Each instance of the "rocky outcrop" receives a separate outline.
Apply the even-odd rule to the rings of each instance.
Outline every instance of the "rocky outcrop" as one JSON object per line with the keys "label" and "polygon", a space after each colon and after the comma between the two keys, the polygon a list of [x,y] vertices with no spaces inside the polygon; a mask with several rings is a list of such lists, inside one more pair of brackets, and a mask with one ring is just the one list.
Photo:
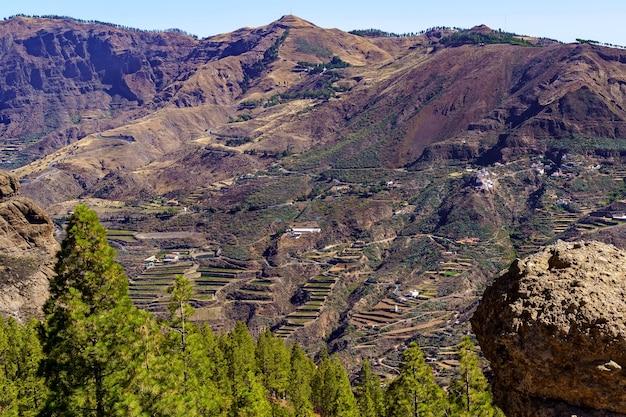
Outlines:
{"label": "rocky outcrop", "polygon": [[494,374],[493,387],[495,400],[508,416],[613,416],[626,414],[626,254],[613,246],[597,242],[559,242],[523,260],[517,260],[485,291],[483,299],[472,319],[472,325],[484,354],[491,362]]}
{"label": "rocky outcrop", "polygon": [[0,133],[5,140],[21,145],[25,142],[30,144],[27,154],[40,155],[69,144],[93,132],[118,126],[129,118],[127,114],[145,103],[151,102],[155,95],[173,82],[181,73],[181,63],[198,42],[191,37],[177,32],[149,32],[126,29],[103,23],[88,24],[65,18],[35,18],[19,16],[0,22],[0,71],[3,75],[0,79]]}
{"label": "rocky outcrop", "polygon": [[13,317],[21,321],[34,317],[42,317],[42,307],[48,296],[48,280],[52,276],[56,253],[60,248],[53,235],[54,227],[47,214],[29,199],[19,196],[19,183],[16,177],[11,173],[0,171],[0,316]]}
{"label": "rocky outcrop", "polygon": [[5,201],[10,198],[17,196],[19,189],[19,181],[17,176],[7,173],[2,174],[4,175],[0,175],[0,201]]}

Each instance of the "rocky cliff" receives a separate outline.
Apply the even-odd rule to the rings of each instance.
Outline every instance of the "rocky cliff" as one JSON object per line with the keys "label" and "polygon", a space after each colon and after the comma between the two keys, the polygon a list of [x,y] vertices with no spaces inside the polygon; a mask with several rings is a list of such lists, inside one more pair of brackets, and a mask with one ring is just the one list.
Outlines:
{"label": "rocky cliff", "polygon": [[48,279],[52,275],[56,252],[60,249],[53,236],[54,227],[47,214],[29,199],[19,196],[19,183],[16,176],[0,170],[0,316],[13,317],[21,321],[26,320],[31,317],[40,317],[42,313],[41,309],[48,296]]}
{"label": "rocky cliff", "polygon": [[181,63],[197,42],[192,37],[176,32],[155,33],[124,29],[106,24],[83,24],[71,19],[52,19],[16,17],[0,23],[0,72],[4,75],[0,80],[0,131],[3,141],[26,147],[32,156],[39,156],[70,143],[91,133],[120,125],[129,119],[131,113],[144,103],[152,100],[154,96],[173,81],[181,73]]}
{"label": "rocky cliff", "polygon": [[559,242],[523,260],[518,260],[485,291],[484,297],[471,322],[485,355],[491,362],[494,374],[493,388],[496,401],[508,416],[613,416],[626,414],[626,278],[626,254],[613,246],[597,242]]}

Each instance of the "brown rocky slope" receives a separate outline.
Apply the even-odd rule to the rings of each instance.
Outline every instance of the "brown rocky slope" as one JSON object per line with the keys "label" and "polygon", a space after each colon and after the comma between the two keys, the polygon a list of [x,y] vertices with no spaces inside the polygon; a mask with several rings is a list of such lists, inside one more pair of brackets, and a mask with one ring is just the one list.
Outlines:
{"label": "brown rocky slope", "polygon": [[[125,200],[138,195],[145,197],[219,181],[263,169],[277,160],[268,156],[302,153],[303,157],[290,162],[290,168],[331,166],[337,168],[399,168],[417,163],[453,159],[484,164],[510,160],[515,155],[540,154],[555,148],[568,148],[571,138],[591,138],[594,153],[616,153],[615,147],[602,141],[624,138],[626,111],[619,103],[624,102],[626,79],[622,51],[590,45],[552,43],[544,47],[526,47],[508,44],[447,46],[440,41],[447,33],[432,33],[406,38],[366,38],[335,30],[323,29],[294,16],[286,16],[264,27],[244,29],[198,41],[180,34],[146,34],[112,28],[45,19],[8,21],[5,26],[31,24],[30,32],[56,34],[49,53],[44,39],[37,38],[38,51],[27,49],[25,39],[10,45],[7,62],[33,62],[33,66],[59,65],[64,54],[90,68],[90,83],[54,72],[41,83],[62,86],[41,96],[45,106],[63,109],[58,116],[79,132],[69,139],[60,127],[47,127],[46,137],[60,135],[66,138],[51,145],[51,141],[38,141],[40,155],[83,136],[83,140],[17,172],[25,181],[24,192],[46,205],[82,195]],[[7,109],[0,109],[7,135],[23,138],[40,134],[11,114],[24,105],[7,99]],[[56,45],[79,49],[87,46],[58,40],[64,24],[101,46],[92,48],[95,54],[75,57]],[[325,64],[335,55],[351,66],[317,74],[306,70],[300,63]],[[77,108],[73,103],[58,103],[60,97],[84,97],[82,90],[105,98],[90,100],[103,108]],[[33,88],[26,74],[15,74],[16,86],[0,87],[21,97]],[[109,53],[115,66],[97,71],[103,53]],[[200,167],[192,176],[179,169],[180,165]],[[44,187],[51,191],[47,197],[38,192]],[[36,36],[22,28],[25,38]]]}
{"label": "brown rocky slope", "polygon": [[99,23],[85,24],[69,19],[14,17],[0,23],[0,72],[4,75],[0,80],[0,133],[5,141],[26,147],[20,158],[27,161],[82,138],[89,133],[118,126],[133,118],[132,113],[171,83],[181,72],[181,63],[198,41],[188,36],[177,32],[154,33],[127,29]]}
{"label": "brown rocky slope", "polygon": [[0,316],[13,317],[19,320],[26,320],[31,317],[41,317],[43,305],[48,296],[48,280],[52,276],[56,253],[59,249],[59,243],[53,238],[54,227],[47,214],[28,198],[19,196],[19,184],[16,176],[0,170]]}
{"label": "brown rocky slope", "polygon": [[523,260],[518,260],[485,291],[483,299],[472,319],[472,325],[485,355],[491,362],[494,374],[493,388],[496,401],[508,416],[559,416],[566,415],[609,416],[626,414],[626,308],[625,304],[626,286],[626,253],[610,245],[592,241],[566,242],[560,241],[542,251]]}

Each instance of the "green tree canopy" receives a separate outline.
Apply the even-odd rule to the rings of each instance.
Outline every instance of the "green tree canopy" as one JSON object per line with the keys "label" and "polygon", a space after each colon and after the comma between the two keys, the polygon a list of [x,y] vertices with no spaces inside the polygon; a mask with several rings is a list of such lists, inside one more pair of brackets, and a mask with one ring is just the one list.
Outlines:
{"label": "green tree canopy", "polygon": [[502,412],[492,404],[492,397],[488,382],[485,377],[480,367],[479,358],[476,352],[476,347],[468,336],[464,336],[458,347],[459,360],[460,364],[458,371],[457,377],[453,379],[448,390],[451,410],[454,415],[461,416],[477,416],[484,417],[503,416]]}
{"label": "green tree canopy", "polygon": [[132,305],[127,293],[127,279],[122,267],[114,261],[115,252],[108,244],[105,230],[100,224],[95,212],[80,204],[69,218],[66,237],[62,243],[55,269],[56,276],[50,281],[50,296],[43,309],[47,316],[41,332],[43,351],[46,356],[42,366],[50,391],[44,415],[86,416],[115,416],[116,404],[124,402],[125,389],[131,382],[128,373],[133,365],[134,354],[128,350],[139,333],[134,326],[138,312]]}
{"label": "green tree canopy", "polygon": [[422,351],[416,343],[412,342],[402,355],[402,363],[400,369],[400,375],[390,385],[386,393],[386,415],[391,417],[410,416],[444,416],[447,409],[444,390],[436,384],[431,368],[425,362]]}
{"label": "green tree canopy", "polygon": [[289,402],[293,409],[295,417],[310,417],[314,416],[313,407],[310,399],[312,391],[311,386],[312,379],[315,372],[315,364],[306,354],[306,353],[297,342],[293,344],[290,353],[290,368],[289,383],[287,391]]}
{"label": "green tree canopy", "polygon": [[0,373],[0,416],[16,416],[25,417],[37,415],[44,403],[47,395],[47,391],[44,380],[37,373],[39,362],[42,357],[41,346],[37,337],[37,323],[34,319],[24,325],[20,325],[12,318],[7,321],[0,317]]}
{"label": "green tree canopy", "polygon": [[355,385],[355,394],[359,411],[361,417],[378,417],[383,415],[383,408],[384,404],[383,397],[383,392],[381,385],[380,378],[376,375],[372,373],[370,363],[366,360],[364,360],[360,370],[358,379]]}
{"label": "green tree canopy", "polygon": [[269,327],[258,336],[256,349],[257,367],[263,384],[270,394],[273,400],[284,399],[289,385],[290,361],[289,351],[282,340],[272,334]]}
{"label": "green tree canopy", "polygon": [[341,364],[336,356],[330,357],[325,349],[320,354],[318,366],[311,383],[312,387],[312,401],[315,411],[323,417],[349,417],[358,415],[356,400],[350,386],[349,380],[345,369]]}

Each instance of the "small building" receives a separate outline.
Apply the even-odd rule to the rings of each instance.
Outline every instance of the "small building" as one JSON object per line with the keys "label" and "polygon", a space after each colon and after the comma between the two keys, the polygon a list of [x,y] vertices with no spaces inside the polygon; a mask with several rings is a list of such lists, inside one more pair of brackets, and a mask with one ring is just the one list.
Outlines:
{"label": "small building", "polygon": [[156,257],[156,256],[153,255],[148,258],[147,257],[144,261],[146,266],[148,267],[152,267],[158,261]]}
{"label": "small building", "polygon": [[496,175],[494,173],[490,172],[484,167],[477,172],[474,180],[476,188],[488,191],[494,188]]}
{"label": "small building", "polygon": [[350,190],[350,185],[348,185],[342,184],[344,185],[335,185],[330,188],[330,192],[335,193],[342,192],[346,192]]}
{"label": "small building", "polygon": [[292,225],[292,227],[286,229],[285,231],[293,234],[316,233],[321,233],[321,229],[317,223],[318,222],[303,222]]}
{"label": "small building", "polygon": [[299,234],[306,233],[321,233],[321,228],[307,228],[303,227],[297,228],[295,227],[290,229],[287,231],[291,231],[293,233],[301,233]]}
{"label": "small building", "polygon": [[407,298],[408,297],[415,299],[419,297],[420,292],[417,290],[412,290],[407,294]]}
{"label": "small building", "polygon": [[163,259],[163,262],[170,263],[178,262],[180,257],[180,256],[178,253],[174,252],[172,253],[166,254]]}

